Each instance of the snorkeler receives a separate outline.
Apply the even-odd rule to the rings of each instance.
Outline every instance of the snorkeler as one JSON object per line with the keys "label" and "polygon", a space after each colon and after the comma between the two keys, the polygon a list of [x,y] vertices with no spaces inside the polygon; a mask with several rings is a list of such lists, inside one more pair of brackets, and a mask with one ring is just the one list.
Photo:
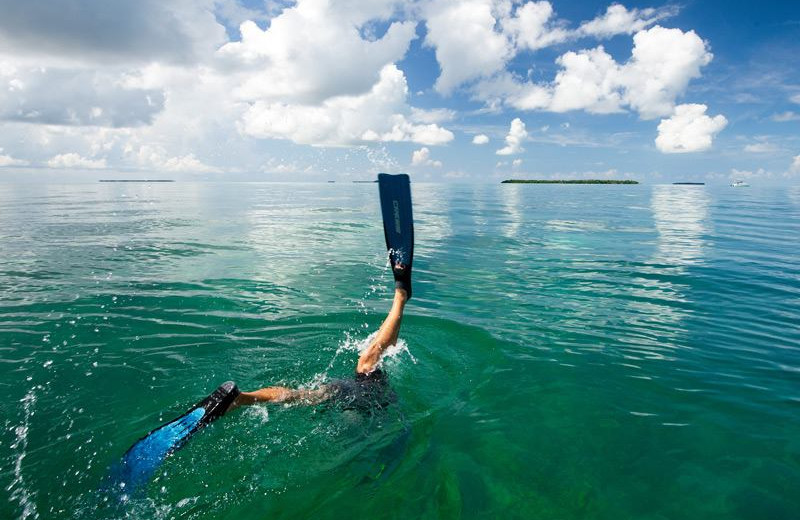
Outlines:
{"label": "snorkeler", "polygon": [[236,396],[230,407],[263,403],[291,403],[316,404],[329,400],[335,400],[353,408],[364,409],[387,406],[393,398],[385,374],[379,367],[380,358],[389,347],[396,344],[406,302],[411,296],[411,270],[413,257],[414,235],[409,180],[406,174],[397,175],[379,174],[378,180],[385,238],[395,283],[395,291],[392,307],[372,342],[360,355],[355,372],[355,380],[337,380],[316,389],[293,389],[280,386],[267,387],[251,392],[242,392]]}
{"label": "snorkeler", "polygon": [[[355,380],[337,380],[316,389],[294,389],[278,386],[267,387],[251,392],[241,392],[235,399],[231,407],[263,403],[281,403],[318,404],[328,400],[338,401],[349,407],[360,409],[369,408],[383,408],[391,402],[392,398],[385,373],[378,366],[383,353],[391,346],[396,344],[405,305],[408,299],[408,290],[400,287],[402,283],[398,280],[391,309],[370,345],[360,354],[355,372]],[[399,272],[410,285],[410,275],[405,274],[409,269],[398,264],[393,270],[397,280]]]}
{"label": "snorkeler", "polygon": [[251,392],[240,392],[235,383],[227,381],[181,416],[153,430],[134,444],[112,468],[108,481],[113,489],[128,492],[141,486],[151,478],[165,458],[184,445],[192,435],[235,407],[263,403],[293,403],[313,405],[328,401],[347,409],[366,411],[385,408],[394,401],[394,395],[389,386],[386,375],[379,367],[382,356],[389,347],[396,344],[406,303],[411,296],[411,271],[413,256],[414,236],[409,179],[405,174],[396,175],[378,174],[378,180],[384,232],[395,284],[393,304],[376,335],[367,348],[360,354],[353,379],[336,380],[315,389],[294,389],[278,386],[267,387]]}

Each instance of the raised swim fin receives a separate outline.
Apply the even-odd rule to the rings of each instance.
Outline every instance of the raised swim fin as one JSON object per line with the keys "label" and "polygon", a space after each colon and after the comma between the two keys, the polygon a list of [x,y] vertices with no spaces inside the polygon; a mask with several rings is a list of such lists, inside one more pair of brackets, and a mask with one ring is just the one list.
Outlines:
{"label": "raised swim fin", "polygon": [[378,178],[381,206],[385,236],[389,257],[397,287],[405,290],[410,299],[412,293],[411,284],[411,274],[413,258],[414,238],[412,207],[409,176],[405,174],[392,175],[381,173]]}
{"label": "raised swim fin", "polygon": [[185,414],[153,430],[135,443],[112,469],[110,479],[116,490],[129,494],[149,480],[166,457],[184,445],[191,435],[224,414],[240,393],[235,383],[226,381],[211,394],[188,410]]}

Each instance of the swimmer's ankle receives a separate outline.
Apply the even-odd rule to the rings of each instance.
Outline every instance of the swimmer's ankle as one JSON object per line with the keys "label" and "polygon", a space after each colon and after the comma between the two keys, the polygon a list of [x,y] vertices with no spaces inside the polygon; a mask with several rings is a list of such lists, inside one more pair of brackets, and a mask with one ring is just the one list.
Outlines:
{"label": "swimmer's ankle", "polygon": [[395,299],[399,299],[404,303],[408,301],[409,297],[408,296],[408,292],[404,289],[396,286],[395,291],[394,297]]}

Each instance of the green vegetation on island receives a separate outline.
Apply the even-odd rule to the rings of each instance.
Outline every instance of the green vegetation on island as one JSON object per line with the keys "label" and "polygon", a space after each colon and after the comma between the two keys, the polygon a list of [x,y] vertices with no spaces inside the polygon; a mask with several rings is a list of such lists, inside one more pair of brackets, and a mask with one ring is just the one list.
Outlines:
{"label": "green vegetation on island", "polygon": [[513,179],[506,180],[503,180],[502,183],[525,184],[639,184],[639,182],[634,180],[612,180],[590,179],[566,180],[549,179],[547,180],[535,180]]}

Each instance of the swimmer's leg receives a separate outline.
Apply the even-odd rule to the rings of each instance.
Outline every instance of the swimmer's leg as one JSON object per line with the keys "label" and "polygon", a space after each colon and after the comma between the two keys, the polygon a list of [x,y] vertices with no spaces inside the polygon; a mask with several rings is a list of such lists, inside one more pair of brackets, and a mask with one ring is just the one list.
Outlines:
{"label": "swimmer's leg", "polygon": [[363,352],[359,358],[356,373],[366,374],[372,372],[376,367],[384,351],[390,346],[396,344],[401,324],[404,308],[408,298],[407,292],[401,288],[396,287],[392,307],[374,339],[368,348]]}
{"label": "swimmer's leg", "polygon": [[264,388],[251,392],[243,392],[239,395],[231,406],[231,409],[239,406],[266,403],[295,403],[307,405],[315,405],[325,401],[330,397],[327,387],[323,386],[317,389],[294,389],[278,386]]}
{"label": "swimmer's leg", "polygon": [[[408,298],[406,290],[396,287],[392,307],[374,339],[370,345],[360,356],[357,367],[356,372],[366,374],[374,370],[385,350],[390,346],[396,344],[400,328],[404,308]],[[327,386],[322,386],[317,389],[294,389],[278,386],[264,388],[251,392],[241,392],[232,405],[230,409],[240,406],[267,403],[292,403],[308,405],[315,405],[323,402],[330,398],[334,392]]]}

